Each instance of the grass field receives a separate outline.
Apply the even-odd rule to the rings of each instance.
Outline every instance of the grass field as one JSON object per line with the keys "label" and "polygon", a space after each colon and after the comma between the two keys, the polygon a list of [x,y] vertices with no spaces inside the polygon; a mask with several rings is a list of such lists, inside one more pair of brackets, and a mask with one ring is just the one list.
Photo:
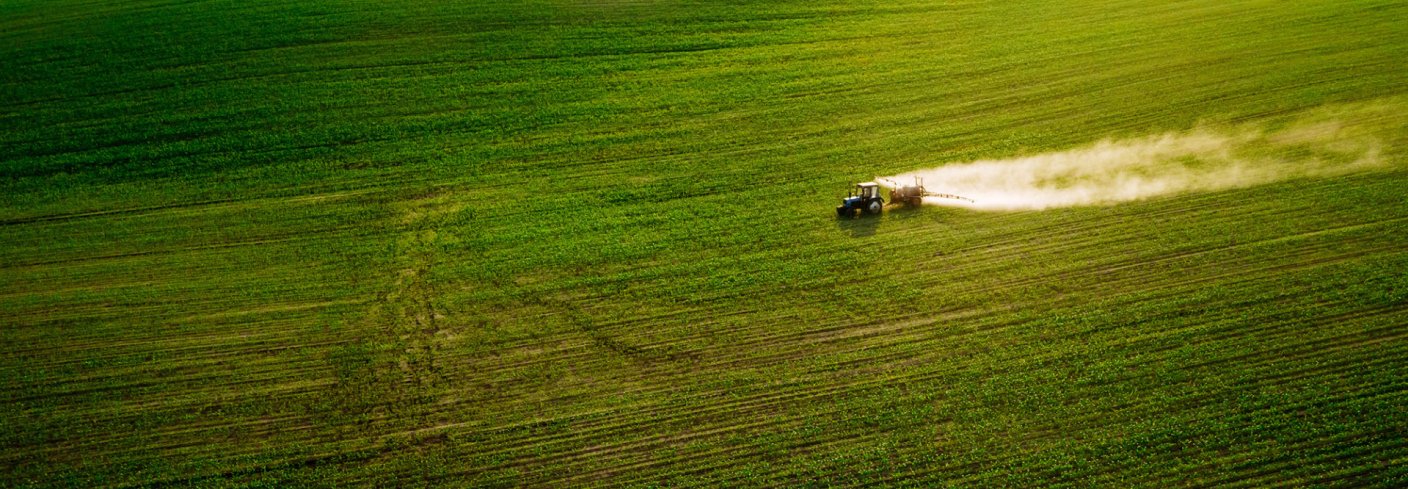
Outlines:
{"label": "grass field", "polygon": [[[1408,70],[1408,3],[1387,1],[727,2],[5,1],[0,4],[0,486],[24,487],[555,486],[1133,486],[1408,485]],[[1329,119],[1372,136],[1381,166],[1372,171],[1156,197],[1111,205],[996,212],[934,207],[889,210],[881,218],[837,220],[832,208],[853,182],[975,160],[1014,158],[1201,128],[1282,128],[1307,119]],[[1281,164],[1316,156],[1317,147],[1247,148]]]}

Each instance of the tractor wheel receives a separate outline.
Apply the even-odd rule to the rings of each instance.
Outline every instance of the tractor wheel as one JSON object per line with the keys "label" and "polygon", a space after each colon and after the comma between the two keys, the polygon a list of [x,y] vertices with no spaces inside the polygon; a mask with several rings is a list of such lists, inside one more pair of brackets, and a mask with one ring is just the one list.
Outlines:
{"label": "tractor wheel", "polygon": [[837,206],[836,211],[838,217],[852,217],[851,212],[844,206]]}
{"label": "tractor wheel", "polygon": [[868,203],[865,209],[868,214],[877,215],[881,213],[883,208],[883,203],[880,199],[875,199]]}

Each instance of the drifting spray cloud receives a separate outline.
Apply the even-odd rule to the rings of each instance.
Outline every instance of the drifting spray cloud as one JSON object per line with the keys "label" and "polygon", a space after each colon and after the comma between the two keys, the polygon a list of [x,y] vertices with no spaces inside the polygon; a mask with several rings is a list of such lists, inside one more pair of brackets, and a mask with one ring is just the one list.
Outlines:
{"label": "drifting spray cloud", "polygon": [[1203,129],[1124,140],[1109,140],[1070,150],[1009,159],[972,161],[888,177],[891,181],[906,185],[919,176],[930,191],[958,194],[974,202],[929,197],[924,203],[989,210],[1035,210],[1059,207],[1103,205],[1190,192],[1225,190],[1299,178],[1336,176],[1386,166],[1379,139],[1363,128],[1331,119],[1292,124],[1276,130],[1241,128],[1222,131]]}

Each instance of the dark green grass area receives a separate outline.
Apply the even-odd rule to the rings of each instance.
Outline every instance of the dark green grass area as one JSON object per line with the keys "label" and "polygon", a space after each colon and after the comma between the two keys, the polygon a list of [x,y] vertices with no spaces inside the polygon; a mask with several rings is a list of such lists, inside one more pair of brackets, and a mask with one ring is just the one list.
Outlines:
{"label": "dark green grass area", "polygon": [[[1408,98],[1406,6],[1396,2],[1189,2],[106,2],[0,2],[0,447],[0,479],[8,486],[722,486],[1381,485],[1408,484]],[[1196,128],[1281,127],[1310,115],[1368,129],[1385,164],[1370,172],[1102,206],[1001,213],[945,208],[895,209],[876,219],[836,220],[831,208],[853,182],[957,162],[1015,157]],[[1239,157],[1334,159],[1336,149],[1290,147],[1261,155]]]}

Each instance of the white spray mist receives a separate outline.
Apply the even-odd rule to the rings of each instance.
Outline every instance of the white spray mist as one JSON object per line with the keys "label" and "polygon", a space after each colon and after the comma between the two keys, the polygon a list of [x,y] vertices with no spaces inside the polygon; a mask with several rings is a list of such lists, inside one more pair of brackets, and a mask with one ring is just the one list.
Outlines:
{"label": "white spray mist", "polygon": [[1341,122],[1323,120],[1290,125],[1273,131],[1243,128],[1220,131],[1203,129],[1128,140],[1104,141],[1071,150],[1000,160],[983,160],[950,165],[888,177],[890,181],[906,184],[921,176],[929,191],[955,194],[973,199],[973,202],[939,198],[926,198],[924,203],[990,210],[1026,210],[1073,206],[1103,205],[1181,193],[1232,189],[1296,178],[1334,176],[1385,166],[1377,137]]}

